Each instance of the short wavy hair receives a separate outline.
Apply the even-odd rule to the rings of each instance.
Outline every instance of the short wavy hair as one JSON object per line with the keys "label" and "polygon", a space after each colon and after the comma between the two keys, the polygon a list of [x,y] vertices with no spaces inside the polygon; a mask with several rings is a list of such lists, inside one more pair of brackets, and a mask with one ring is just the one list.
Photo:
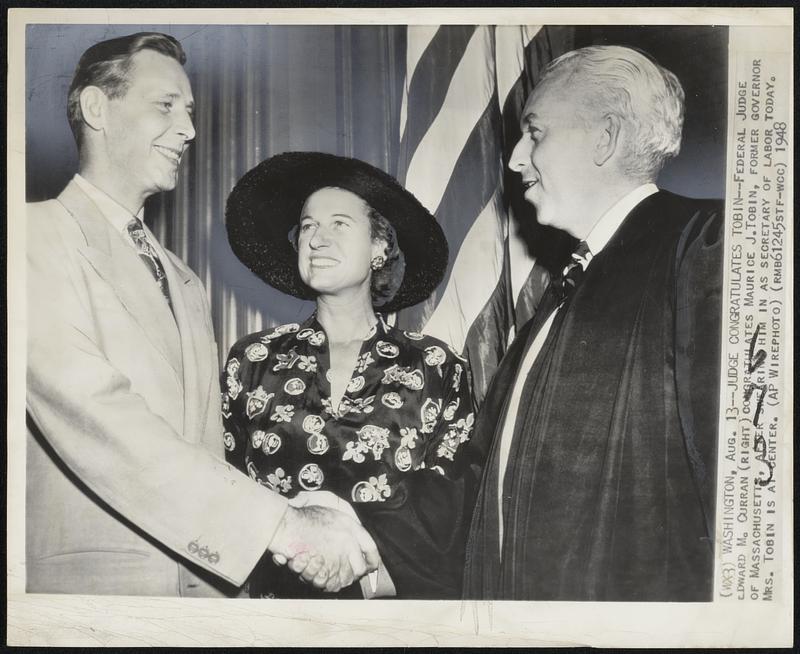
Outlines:
{"label": "short wavy hair", "polygon": [[[384,250],[385,262],[383,266],[377,270],[372,270],[370,291],[371,290],[372,305],[377,308],[388,304],[395,296],[402,284],[405,272],[405,258],[400,248],[395,230],[389,221],[379,212],[365,202],[370,223],[370,237],[374,240],[383,239],[387,245]],[[290,231],[288,237],[295,250],[298,251],[299,225],[295,225]]]}
{"label": "short wavy hair", "polygon": [[551,62],[545,70],[539,84],[557,81],[584,89],[586,94],[583,106],[579,108],[579,114],[590,120],[599,115],[616,115],[633,130],[623,155],[622,168],[627,175],[643,179],[654,179],[667,160],[679,153],[683,126],[685,94],[679,81],[673,73],[659,65],[642,52],[622,46],[591,46],[568,52]]}
{"label": "short wavy hair", "polygon": [[402,283],[405,271],[405,258],[399,246],[396,233],[390,222],[375,209],[369,207],[368,215],[370,220],[370,234],[373,240],[382,239],[387,243],[385,250],[386,263],[377,270],[373,270],[371,280],[372,306],[379,307],[388,303],[394,298]]}
{"label": "short wavy hair", "polygon": [[80,104],[80,96],[83,89],[89,86],[97,86],[110,98],[118,98],[124,96],[129,86],[129,74],[133,64],[132,59],[135,54],[143,50],[152,50],[176,60],[183,66],[186,61],[186,55],[179,42],[173,37],[165,34],[153,32],[142,32],[100,42],[87,49],[83,54],[76,69],[69,89],[67,109],[69,124],[79,148],[81,146],[84,121]]}

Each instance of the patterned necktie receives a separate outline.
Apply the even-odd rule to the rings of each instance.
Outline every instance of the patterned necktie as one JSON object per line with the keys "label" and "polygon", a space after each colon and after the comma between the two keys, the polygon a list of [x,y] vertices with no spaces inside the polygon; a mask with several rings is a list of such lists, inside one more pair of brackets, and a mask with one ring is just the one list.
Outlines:
{"label": "patterned necktie", "polygon": [[127,231],[141,259],[149,269],[171,309],[172,310],[171,300],[168,283],[163,266],[155,250],[149,241],[145,232],[142,221],[135,217],[127,224]]}
{"label": "patterned necktie", "polygon": [[554,280],[554,284],[559,288],[562,302],[573,292],[581,280],[585,269],[592,257],[592,253],[585,241],[580,241],[572,255],[572,261],[562,270],[562,275]]}

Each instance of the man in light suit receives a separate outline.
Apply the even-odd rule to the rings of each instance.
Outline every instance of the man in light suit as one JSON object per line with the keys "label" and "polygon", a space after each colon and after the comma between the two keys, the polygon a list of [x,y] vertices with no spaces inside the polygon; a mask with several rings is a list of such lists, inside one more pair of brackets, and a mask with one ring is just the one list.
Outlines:
{"label": "man in light suit", "polygon": [[539,222],[566,230],[581,242],[571,264],[549,286],[532,320],[522,328],[496,373],[475,426],[476,442],[483,438],[488,459],[469,537],[464,596],[474,599],[660,601],[710,601],[713,583],[715,480],[719,392],[722,255],[722,203],[684,198],[659,189],[653,184],[663,163],[680,150],[684,92],[675,76],[639,52],[618,46],[584,48],[565,54],[550,65],[523,109],[523,135],[511,157],[509,166],[522,176],[525,198],[536,207]]}
{"label": "man in light suit", "polygon": [[195,134],[192,123],[193,97],[183,66],[186,57],[177,40],[162,34],[142,33],[98,43],[82,55],[69,93],[69,118],[80,152],[79,172],[56,199],[28,206],[28,314],[26,564],[28,592],[211,596],[234,593],[267,550],[315,585],[334,591],[375,568],[379,557],[370,537],[351,517],[323,507],[290,508],[285,501],[224,463],[216,349],[205,292],[196,276],[174,255],[161,247],[141,221],[145,198],[174,188],[181,158]]}

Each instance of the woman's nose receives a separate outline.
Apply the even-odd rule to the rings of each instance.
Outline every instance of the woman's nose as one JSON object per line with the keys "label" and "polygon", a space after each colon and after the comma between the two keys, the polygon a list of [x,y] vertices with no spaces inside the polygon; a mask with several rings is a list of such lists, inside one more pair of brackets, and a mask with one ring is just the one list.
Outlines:
{"label": "woman's nose", "polygon": [[524,134],[517,143],[512,152],[508,165],[510,170],[519,173],[527,166],[530,165],[530,158],[532,150],[532,142],[528,136]]}
{"label": "woman's nose", "polygon": [[327,246],[329,243],[329,236],[326,229],[322,226],[317,226],[314,231],[309,241],[310,248],[316,249]]}

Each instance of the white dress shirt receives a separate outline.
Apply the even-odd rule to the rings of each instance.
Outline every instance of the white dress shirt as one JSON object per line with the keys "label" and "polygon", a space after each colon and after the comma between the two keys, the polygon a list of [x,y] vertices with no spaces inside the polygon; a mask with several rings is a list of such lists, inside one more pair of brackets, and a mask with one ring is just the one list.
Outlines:
{"label": "white dress shirt", "polygon": [[[523,358],[515,379],[501,434],[499,454],[498,496],[499,536],[500,549],[502,554],[503,530],[503,486],[513,434],[523,387],[548,335],[556,315],[563,305],[559,305],[550,315],[542,326]],[[585,270],[590,265],[591,259],[603,249],[633,208],[646,198],[658,191],[654,183],[647,183],[636,188],[623,197],[600,218],[585,240],[592,255],[580,263]]]}
{"label": "white dress shirt", "polygon": [[[79,174],[73,176],[73,180],[98,208],[100,212],[112,225],[116,229],[125,237],[126,242],[130,242],[133,245],[127,230],[127,226],[134,217],[132,213],[117,202],[106,193],[98,188]],[[141,208],[136,217],[143,221],[144,208]]]}
{"label": "white dress shirt", "polygon": [[141,221],[149,244],[154,249],[162,264],[167,255],[161,245],[144,223],[144,210],[143,206],[135,216],[106,193],[94,185],[79,174],[75,174],[73,180],[97,207],[100,212],[109,222],[123,236],[123,240],[131,246],[138,255],[139,251],[128,231],[128,226],[131,220],[135,217]]}

